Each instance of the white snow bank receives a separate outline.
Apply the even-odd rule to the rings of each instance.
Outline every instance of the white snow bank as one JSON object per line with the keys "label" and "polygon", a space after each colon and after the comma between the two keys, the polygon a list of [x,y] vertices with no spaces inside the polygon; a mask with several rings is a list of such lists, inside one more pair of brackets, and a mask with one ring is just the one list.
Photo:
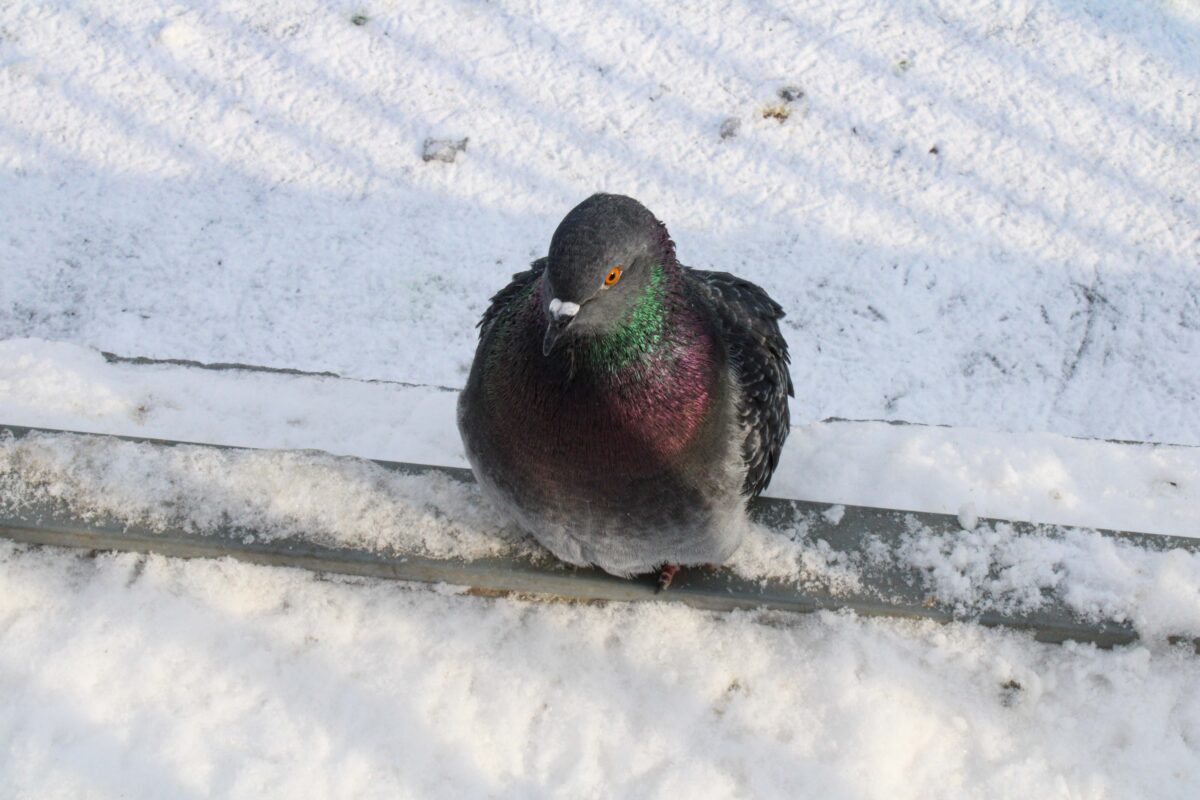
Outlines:
{"label": "white snow bank", "polygon": [[591,606],[490,601],[379,581],[338,579],[222,561],[185,562],[131,555],[83,555],[0,543],[0,795],[21,797],[555,797],[819,797],[831,800],[925,800],[929,798],[1149,798],[1191,800],[1200,781],[1200,661],[1185,648],[1135,646],[1106,652],[1083,646],[1043,646],[1022,635],[961,625],[886,623],[835,615],[712,614],[661,604]]}
{"label": "white snow bank", "polygon": [[467,467],[455,421],[456,393],[433,387],[242,370],[220,371],[173,365],[108,363],[98,351],[66,343],[26,339],[0,340],[0,423],[264,448],[310,448],[374,458]]}
{"label": "white snow bank", "polygon": [[[1192,536],[1200,536],[1200,448],[1126,444],[1045,434],[991,432],[974,429],[891,425],[879,422],[832,422],[795,426],[767,494],[778,497],[954,514],[970,503],[981,517]],[[171,365],[137,365],[106,362],[99,353],[75,345],[27,339],[0,341],[0,423],[268,448],[314,448],[378,459],[466,466],[455,419],[456,393],[436,388],[250,371],[215,371]]]}
{"label": "white snow bank", "polygon": [[793,429],[768,493],[772,496],[960,515],[1066,525],[1200,537],[1200,447],[1124,443],[1082,439],[1046,433],[1015,433],[974,429],[846,421],[806,425]]}

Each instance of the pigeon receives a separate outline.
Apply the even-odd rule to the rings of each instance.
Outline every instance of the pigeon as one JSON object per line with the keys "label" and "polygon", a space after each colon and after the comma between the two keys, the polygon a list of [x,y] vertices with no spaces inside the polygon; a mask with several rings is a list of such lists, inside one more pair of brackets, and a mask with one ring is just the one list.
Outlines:
{"label": "pigeon", "polygon": [[547,253],[493,296],[479,323],[480,336],[469,377],[458,401],[458,424],[468,459],[485,497],[562,561],[579,566],[594,566],[620,577],[657,572],[660,589],[666,588],[680,565],[723,564],[735,551],[747,532],[746,503],[768,485],[789,430],[788,397],[793,395],[787,346],[777,324],[785,312],[761,287],[727,273],[694,269],[679,264],[667,227],[636,199],[616,194],[594,194],[570,211],[555,230]]}

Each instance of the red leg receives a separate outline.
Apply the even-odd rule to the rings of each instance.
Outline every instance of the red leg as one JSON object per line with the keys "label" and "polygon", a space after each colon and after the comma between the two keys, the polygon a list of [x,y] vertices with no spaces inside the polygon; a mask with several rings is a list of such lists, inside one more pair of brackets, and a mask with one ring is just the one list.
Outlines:
{"label": "red leg", "polygon": [[676,564],[664,564],[661,568],[658,575],[656,593],[664,591],[671,585],[673,579],[679,568]]}

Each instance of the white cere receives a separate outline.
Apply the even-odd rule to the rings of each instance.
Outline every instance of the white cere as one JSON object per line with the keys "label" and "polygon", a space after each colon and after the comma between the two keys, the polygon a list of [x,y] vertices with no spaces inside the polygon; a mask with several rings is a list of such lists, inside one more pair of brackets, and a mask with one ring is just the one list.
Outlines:
{"label": "white cere", "polygon": [[548,306],[549,311],[557,318],[566,317],[574,317],[578,312],[580,308],[579,304],[570,301],[565,302],[558,298],[553,298],[550,302]]}

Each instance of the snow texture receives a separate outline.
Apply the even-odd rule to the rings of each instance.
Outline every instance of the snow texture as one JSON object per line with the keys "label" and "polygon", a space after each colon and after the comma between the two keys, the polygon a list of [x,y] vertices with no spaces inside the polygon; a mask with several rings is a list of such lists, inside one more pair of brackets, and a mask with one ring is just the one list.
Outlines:
{"label": "snow texture", "polygon": [[[172,527],[205,534],[241,534],[255,542],[298,537],[321,545],[368,550],[393,555],[476,558],[497,555],[549,558],[531,538],[504,524],[502,516],[484,502],[475,487],[440,475],[408,476],[387,471],[371,462],[310,451],[227,450],[184,445],[168,447],[81,435],[35,434],[18,439],[0,439],[0,512],[13,515],[56,503],[72,517],[162,531]],[[1020,613],[1042,608],[1051,589],[1084,619],[1130,621],[1145,637],[1200,636],[1200,552],[1149,552],[1089,531],[1071,530],[1016,535],[1009,524],[966,525],[960,535],[938,536],[911,516],[908,535],[898,547],[881,540],[869,554],[839,553],[811,534],[808,519],[786,532],[753,525],[729,567],[749,579],[777,578],[802,587],[814,582],[839,594],[870,587],[870,569],[905,564],[923,571],[930,595],[968,615],[990,610]],[[845,507],[836,506],[819,513],[829,522],[839,522]]]}
{"label": "snow texture", "polygon": [[294,536],[327,546],[443,557],[477,558],[502,553],[529,553],[532,547],[519,532],[508,530],[493,509],[483,504],[475,487],[440,474],[408,475],[390,472],[371,462],[312,451],[250,451],[191,446],[165,447],[87,436],[37,434],[19,439],[0,439],[0,509],[11,513],[59,502],[73,518],[111,520],[124,525],[136,524],[158,532],[173,528],[199,533],[238,532],[261,542]]}
{"label": "snow texture", "polygon": [[[763,285],[784,307],[797,387],[794,434],[771,492],[803,499],[1015,518],[1197,535],[1200,476],[1194,449],[1080,442],[1069,435],[1200,445],[1200,11],[1186,0],[942,2],[498,3],[15,2],[0,4],[0,341],[0,422],[444,463],[459,459],[450,395],[440,390],[324,378],[106,365],[95,350],[205,361],[237,361],[455,388],[464,380],[486,298],[544,250],[562,213],[594,190],[638,196],[669,225],[685,264],[732,271]],[[518,796],[931,798],[1192,798],[1200,778],[1200,659],[1158,637],[1115,651],[1039,645],[1020,633],[821,616],[713,615],[678,607],[541,605],[227,563],[69,553],[0,543],[0,797]],[[382,478],[360,462],[295,451],[179,468],[188,493],[165,496],[134,448],[83,458],[42,441],[39,460],[69,490],[128,491],[118,470],[142,468],[151,498],[224,503],[269,533],[314,520],[319,534],[387,548],[403,535],[436,547],[489,547],[503,532],[465,497],[459,521],[421,516],[434,497],[453,506],[455,489]],[[943,599],[963,605],[1036,603],[1042,587],[1063,591],[1077,609],[1126,617],[1147,634],[1194,629],[1200,616],[1196,557],[1126,550],[1092,534],[1016,539],[986,522],[940,540],[913,533],[892,556],[921,568]],[[751,537],[737,565],[751,575],[803,566],[852,586],[861,565],[842,563],[797,531],[797,539]],[[950,424],[954,430],[813,422],[832,416]],[[450,161],[422,160],[428,140],[470,143]],[[354,500],[331,518],[314,499]],[[274,491],[261,505],[245,504],[250,485]],[[299,478],[311,498],[281,490]]]}
{"label": "snow texture", "polygon": [[[1187,2],[870,2],[582,3],[409,3],[371,8],[336,2],[117,2],[6,3],[0,11],[0,217],[4,294],[0,301],[0,335],[67,340],[121,353],[275,365],[451,386],[462,385],[475,346],[473,323],[508,276],[543,254],[564,211],[597,189],[636,195],[669,224],[684,263],[734,272],[762,284],[790,312],[784,327],[796,368],[795,420],[884,417],[1003,430],[1198,443],[1200,256],[1200,22]],[[421,160],[426,138],[471,141],[452,164]],[[742,120],[735,138],[720,138],[724,119]]]}
{"label": "snow texture", "polygon": [[[1008,434],[976,429],[845,421],[810,424],[794,428],[767,494],[778,497],[958,515],[967,504],[981,517],[1190,536],[1200,535],[1200,448],[1084,440],[1048,433]],[[0,342],[0,421],[14,424],[254,447],[323,449],[337,454],[467,467],[456,426],[456,393],[443,388],[249,371],[209,371],[180,366],[109,363],[95,351],[64,343],[17,339]]]}
{"label": "snow texture", "polygon": [[1128,621],[1147,639],[1187,635],[1200,638],[1200,553],[1174,549],[1156,553],[1085,530],[1067,529],[1050,534],[1019,536],[1005,523],[974,527],[950,536],[934,536],[913,518],[908,534],[898,548],[882,550],[874,557],[886,563],[900,563],[921,569],[931,596],[964,614],[995,609],[1018,615],[1044,606],[1051,590],[1082,619]]}
{"label": "snow texture", "polygon": [[594,606],[497,601],[408,588],[402,584],[334,578],[227,562],[182,562],[153,557],[61,554],[0,544],[0,694],[1,792],[7,796],[75,797],[717,797],[927,798],[931,797],[1190,798],[1200,777],[1200,661],[1186,648],[1044,646],[1019,634],[955,625],[878,622],[825,613],[795,618],[759,613],[721,616],[664,605]]}

